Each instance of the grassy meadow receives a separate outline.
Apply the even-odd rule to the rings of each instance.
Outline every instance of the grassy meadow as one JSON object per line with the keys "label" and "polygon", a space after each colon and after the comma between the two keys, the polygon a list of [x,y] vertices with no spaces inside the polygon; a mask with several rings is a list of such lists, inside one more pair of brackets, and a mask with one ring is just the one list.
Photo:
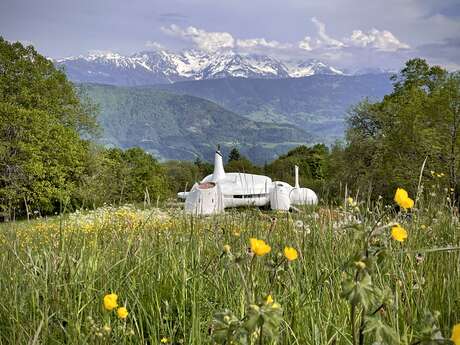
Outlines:
{"label": "grassy meadow", "polygon": [[[339,205],[302,209],[300,213],[281,213],[254,209],[228,210],[222,215],[201,218],[184,215],[180,208],[142,209],[131,206],[111,207],[26,222],[0,224],[0,292],[0,344],[319,344],[426,344],[437,336],[440,343],[449,344],[453,325],[460,322],[460,245],[459,218],[450,204],[448,191],[437,191],[436,195],[420,196],[412,210],[405,212],[381,200],[373,204],[358,198],[345,200]],[[119,318],[116,311],[104,309],[104,295],[117,293],[117,304],[127,308],[127,318]],[[262,239],[271,249],[256,256],[250,246],[250,238]],[[391,228],[396,222],[407,230],[407,239],[402,242],[392,239]],[[286,246],[294,248],[297,255],[287,257],[283,251]]]}

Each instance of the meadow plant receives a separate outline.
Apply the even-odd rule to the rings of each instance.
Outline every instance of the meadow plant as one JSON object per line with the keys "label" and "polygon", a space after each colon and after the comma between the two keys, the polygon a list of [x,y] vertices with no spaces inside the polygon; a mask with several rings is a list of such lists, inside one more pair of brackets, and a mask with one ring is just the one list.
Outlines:
{"label": "meadow plant", "polygon": [[434,187],[428,186],[413,202],[403,199],[403,207],[378,200],[373,203],[355,196],[351,199],[345,198],[342,205],[306,208],[297,213],[262,211],[255,209],[228,210],[225,214],[209,217],[192,217],[183,213],[181,209],[139,209],[133,206],[110,207],[28,222],[1,224],[0,229],[1,255],[0,344],[213,344],[460,344],[459,316],[460,304],[460,227],[456,210],[447,198],[448,191],[438,190],[436,199],[429,195]]}

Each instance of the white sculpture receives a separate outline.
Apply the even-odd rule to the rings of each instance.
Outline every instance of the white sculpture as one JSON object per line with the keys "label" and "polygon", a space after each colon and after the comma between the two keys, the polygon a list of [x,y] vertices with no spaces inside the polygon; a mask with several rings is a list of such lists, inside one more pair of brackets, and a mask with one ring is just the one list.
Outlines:
{"label": "white sculpture", "polygon": [[225,208],[243,206],[257,206],[259,207],[269,205],[272,210],[289,210],[292,206],[317,204],[318,200],[317,196],[314,191],[307,188],[300,188],[299,183],[299,171],[297,166],[295,166],[295,186],[293,187],[286,182],[278,181],[273,181],[266,176],[242,173],[225,173],[223,165],[222,155],[218,149],[215,154],[214,169],[213,174],[206,176],[200,183],[196,183],[189,192],[184,192],[178,193],[178,197],[185,200],[185,212],[197,215],[206,215],[215,214],[223,212]]}

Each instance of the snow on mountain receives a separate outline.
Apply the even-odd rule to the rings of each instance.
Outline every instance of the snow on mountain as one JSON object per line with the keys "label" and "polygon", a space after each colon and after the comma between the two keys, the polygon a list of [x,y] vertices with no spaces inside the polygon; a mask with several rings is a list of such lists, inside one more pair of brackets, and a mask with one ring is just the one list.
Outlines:
{"label": "snow on mountain", "polygon": [[343,75],[343,72],[333,67],[327,65],[322,62],[314,59],[303,62],[292,62],[285,64],[288,68],[288,72],[290,77],[295,78],[304,77],[313,75],[317,74],[334,75]]}
{"label": "snow on mountain", "polygon": [[194,80],[213,79],[231,77],[254,78],[269,78],[273,79],[288,78],[296,78],[319,74],[343,74],[342,71],[316,60],[296,62],[283,62],[270,56],[251,54],[241,54],[231,51],[219,52],[210,54],[197,50],[189,50],[178,53],[171,52],[164,50],[155,50],[136,53],[130,56],[124,56],[118,53],[106,52],[96,52],[86,56],[70,57],[54,61],[56,65],[63,68],[71,80],[78,82],[89,82],[122,85],[143,85],[169,83],[184,80]]}

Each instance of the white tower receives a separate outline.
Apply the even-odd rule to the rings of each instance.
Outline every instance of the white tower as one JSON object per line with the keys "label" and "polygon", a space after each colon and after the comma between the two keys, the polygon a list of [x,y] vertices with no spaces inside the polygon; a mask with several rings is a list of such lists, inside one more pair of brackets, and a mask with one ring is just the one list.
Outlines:
{"label": "white tower", "polygon": [[296,164],[295,167],[295,184],[294,188],[300,188],[299,181],[299,168]]}
{"label": "white tower", "polygon": [[220,147],[219,146],[215,153],[214,168],[213,174],[211,180],[211,182],[216,182],[225,178],[225,171],[224,171],[222,155],[220,151]]}

